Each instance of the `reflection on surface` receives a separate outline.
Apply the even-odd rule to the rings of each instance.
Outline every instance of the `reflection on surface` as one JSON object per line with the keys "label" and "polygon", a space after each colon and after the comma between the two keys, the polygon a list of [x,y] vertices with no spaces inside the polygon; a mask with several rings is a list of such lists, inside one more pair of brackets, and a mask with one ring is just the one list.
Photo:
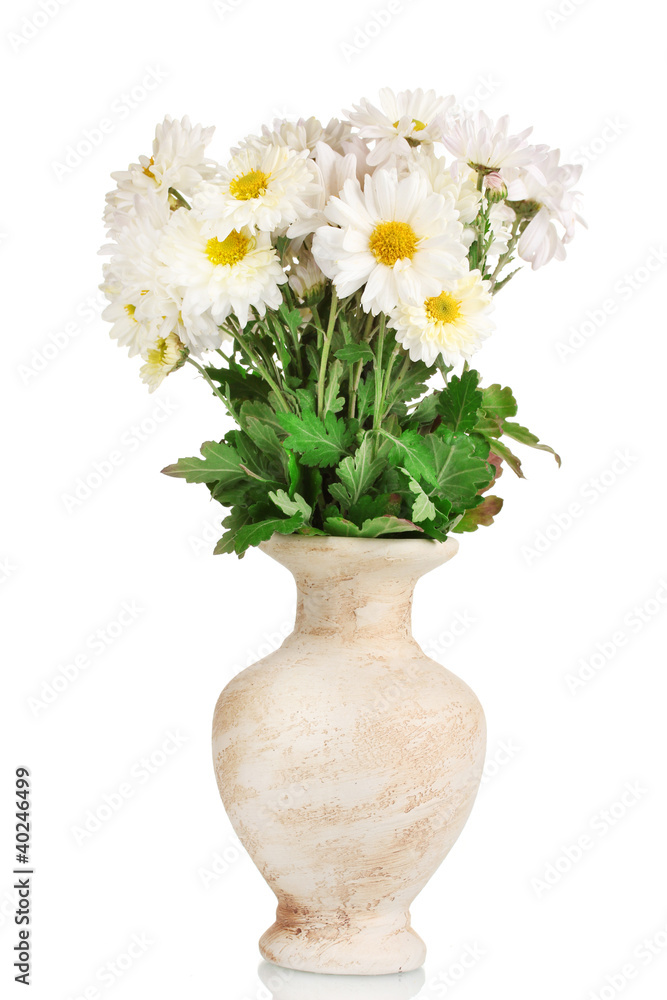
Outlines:
{"label": "reflection on surface", "polygon": [[372,976],[346,976],[326,975],[292,971],[263,961],[258,970],[259,976],[274,1000],[358,1000],[413,1000],[422,988],[425,981],[424,969],[394,975]]}

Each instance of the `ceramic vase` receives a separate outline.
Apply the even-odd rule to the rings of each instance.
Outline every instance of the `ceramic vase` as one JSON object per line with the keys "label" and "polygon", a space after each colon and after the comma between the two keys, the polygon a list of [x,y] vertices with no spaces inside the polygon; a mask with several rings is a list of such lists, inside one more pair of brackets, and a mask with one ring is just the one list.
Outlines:
{"label": "ceramic vase", "polygon": [[293,970],[348,975],[388,974],[416,969],[424,962],[426,947],[411,925],[409,906],[448,854],[469,816],[481,779],[485,750],[485,719],[477,697],[463,681],[425,655],[411,635],[411,609],[415,581],[453,558],[459,545],[453,538],[441,543],[424,539],[364,539],[275,535],[260,548],[293,573],[297,587],[296,628],[277,651],[238,674],[223,690],[215,710],[213,733],[214,765],[220,793],[234,829],[278,899],[276,920],[260,939],[260,951],[266,960]]}

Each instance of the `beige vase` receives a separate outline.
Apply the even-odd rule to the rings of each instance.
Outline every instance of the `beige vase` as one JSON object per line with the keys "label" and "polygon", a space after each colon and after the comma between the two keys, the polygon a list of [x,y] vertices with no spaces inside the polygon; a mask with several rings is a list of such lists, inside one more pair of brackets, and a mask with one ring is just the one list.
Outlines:
{"label": "beige vase", "polygon": [[470,813],[481,778],[485,749],[485,717],[476,696],[464,682],[425,655],[411,635],[412,594],[416,580],[456,555],[456,540],[360,539],[276,535],[260,547],[294,574],[298,592],[297,624],[280,649],[238,674],[222,692],[215,710],[213,733],[214,766],[221,795],[234,829],[278,899],[276,920],[259,941],[263,958],[278,965],[307,972],[358,975],[395,973],[419,968],[425,957],[425,944],[411,927],[409,906],[452,848]]}

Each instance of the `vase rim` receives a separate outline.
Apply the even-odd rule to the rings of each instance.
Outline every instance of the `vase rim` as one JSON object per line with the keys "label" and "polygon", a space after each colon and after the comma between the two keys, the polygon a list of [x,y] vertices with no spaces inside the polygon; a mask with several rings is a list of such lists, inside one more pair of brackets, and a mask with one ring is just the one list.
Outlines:
{"label": "vase rim", "polygon": [[409,561],[413,559],[432,562],[434,567],[451,559],[458,552],[459,542],[450,536],[444,541],[439,541],[429,538],[393,538],[389,537],[367,538],[354,538],[339,536],[317,536],[293,534],[285,535],[274,533],[269,540],[260,543],[259,548],[268,555],[280,561],[280,554],[294,553],[300,549],[304,550],[308,548],[313,552],[334,553],[339,557],[343,557],[347,554],[355,558],[368,554],[369,558],[376,559]]}

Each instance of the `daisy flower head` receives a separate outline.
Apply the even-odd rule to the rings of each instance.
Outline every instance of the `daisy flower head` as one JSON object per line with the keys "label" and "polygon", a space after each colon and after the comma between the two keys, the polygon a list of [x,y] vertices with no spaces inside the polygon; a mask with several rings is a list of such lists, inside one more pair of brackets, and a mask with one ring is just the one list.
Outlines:
{"label": "daisy flower head", "polygon": [[104,279],[100,288],[109,302],[102,313],[102,318],[111,324],[110,337],[117,341],[119,347],[128,347],[128,356],[132,357],[142,353],[154,338],[149,323],[141,321],[136,316],[136,306],[122,282],[113,271],[109,262],[103,266]]}
{"label": "daisy flower head", "polygon": [[508,185],[508,199],[518,215],[530,220],[522,232],[518,245],[518,254],[524,260],[531,263],[532,269],[537,269],[553,259],[562,260],[566,257],[565,245],[573,239],[577,222],[586,225],[578,213],[579,193],[571,189],[579,180],[583,167],[579,165],[559,164],[560,150],[550,150],[540,166],[544,177],[544,183],[526,171],[521,171],[520,176]]}
{"label": "daisy flower head", "polygon": [[453,200],[433,192],[425,178],[416,172],[399,179],[396,169],[383,169],[365,178],[363,191],[357,180],[347,180],[339,197],[332,197],[325,211],[330,225],[318,228],[313,239],[313,256],[325,275],[333,280],[339,295],[344,298],[364,286],[361,304],[366,312],[389,312],[404,298],[422,298],[440,293],[442,281],[459,274],[464,267],[466,249],[462,241],[462,228]]}
{"label": "daisy flower head", "polygon": [[327,224],[328,220],[325,214],[326,205],[332,196],[339,195],[346,181],[357,177],[358,162],[353,153],[342,155],[322,141],[317,143],[315,152],[314,163],[318,181],[316,194],[309,202],[310,212],[301,216],[288,228],[287,235],[291,238],[304,237],[314,232],[319,227]]}
{"label": "daisy flower head", "polygon": [[409,156],[414,148],[441,141],[447,113],[454,103],[454,97],[439,98],[433,90],[407,90],[396,94],[389,88],[383,88],[380,92],[380,109],[364,98],[347,113],[351,123],[358,128],[360,138],[376,141],[368,159],[369,165],[381,164],[396,156]]}
{"label": "daisy flower head", "polygon": [[300,118],[295,121],[284,119],[276,119],[271,127],[264,125],[260,136],[252,135],[242,141],[239,149],[232,152],[236,153],[245,148],[262,149],[272,145],[286,147],[296,152],[306,152],[313,157],[317,142],[324,141],[341,153],[342,143],[351,137],[351,125],[332,118],[325,128],[317,117],[306,118]]}
{"label": "daisy flower head", "polygon": [[213,177],[216,167],[213,161],[205,158],[205,150],[215,131],[214,127],[203,128],[200,124],[193,126],[187,116],[178,121],[166,116],[163,122],[157,126],[151,156],[139,156],[139,163],[131,164],[126,171],[114,172],[111,176],[117,183],[117,188],[108,194],[105,221],[111,226],[118,221],[117,212],[126,217],[134,214],[135,196],[158,192],[165,205],[170,201],[169,188],[176,189],[185,196],[190,195],[201,181]]}
{"label": "daisy flower head", "polygon": [[208,220],[210,230],[220,240],[224,240],[229,232],[249,226],[264,232],[284,233],[294,220],[311,213],[306,200],[317,193],[316,175],[307,150],[296,152],[285,146],[270,145],[258,148],[248,147],[239,152],[220,173],[217,183],[203,186],[194,202],[203,219]]}
{"label": "daisy flower head", "polygon": [[[466,226],[470,226],[476,219],[483,194],[477,188],[477,176],[473,170],[466,167],[459,171],[455,177],[450,166],[446,162],[445,158],[436,156],[434,151],[425,151],[411,169],[416,169],[424,175],[435,192],[453,198],[460,221]],[[464,232],[464,240],[468,243],[472,240],[472,231],[468,230]]]}
{"label": "daisy flower head", "polygon": [[522,167],[531,170],[540,176],[539,166],[547,147],[529,145],[526,140],[533,130],[529,128],[515,135],[509,134],[509,116],[503,116],[495,122],[483,111],[479,111],[474,115],[466,115],[450,121],[443,137],[444,145],[455,158],[455,173],[465,165],[482,174],[500,173],[504,180],[516,175],[516,168]]}
{"label": "daisy flower head", "polygon": [[159,338],[142,353],[145,361],[140,370],[141,379],[149,388],[150,393],[154,392],[162,383],[167,376],[184,365],[188,354],[188,350],[175,333],[170,333],[164,338]]}
{"label": "daisy flower head", "polygon": [[130,357],[142,353],[146,345],[155,339],[157,330],[170,332],[178,323],[179,306],[161,279],[161,266],[158,254],[163,232],[172,214],[167,204],[162,201],[156,193],[152,192],[145,198],[136,197],[136,210],[117,231],[115,241],[101,248],[100,253],[110,255],[110,260],[104,267],[104,281],[100,287],[111,304],[103,311],[103,317],[112,323],[110,335],[121,346],[128,347]]}
{"label": "daisy flower head", "polygon": [[267,233],[257,232],[246,227],[229,230],[223,240],[211,235],[206,223],[194,212],[177,213],[165,231],[160,253],[165,272],[165,281],[182,299],[182,316],[185,329],[185,344],[197,351],[220,347],[222,333],[218,328],[232,312],[243,328],[247,323],[251,307],[263,317],[267,307],[277,309],[283,300],[279,285],[287,280],[279,259]]}
{"label": "daisy flower head", "polygon": [[489,317],[492,299],[487,282],[483,281],[480,272],[476,270],[442,283],[440,293],[418,301],[402,301],[390,314],[390,325],[395,329],[396,339],[408,351],[412,361],[422,360],[429,366],[433,365],[440,354],[446,365],[453,366],[462,359],[469,359],[493,330],[493,324]]}

